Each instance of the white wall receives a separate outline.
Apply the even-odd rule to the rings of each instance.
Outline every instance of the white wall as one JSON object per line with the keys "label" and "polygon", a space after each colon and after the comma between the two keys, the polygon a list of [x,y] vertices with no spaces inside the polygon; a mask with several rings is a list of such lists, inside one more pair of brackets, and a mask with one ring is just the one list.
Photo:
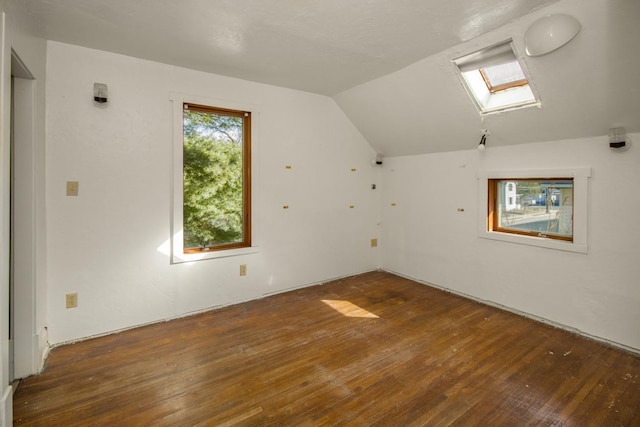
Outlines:
{"label": "white wall", "polygon": [[[369,165],[375,154],[337,105],[327,97],[234,79],[55,42],[48,42],[47,94],[48,317],[50,342],[55,344],[255,298],[271,293],[378,268],[379,249],[370,248],[370,238],[377,236],[379,193],[370,189],[380,170]],[[167,254],[171,215],[172,138],[170,95],[174,92],[260,105],[259,163],[253,166],[259,175],[258,198],[260,245],[258,254],[171,265]],[[105,110],[92,105],[93,82],[108,84],[111,104]],[[65,197],[65,181],[79,180],[79,197]],[[78,292],[79,308],[65,310],[65,293]],[[248,276],[239,277],[239,264],[247,264]]]}
{"label": "white wall", "polygon": [[[627,152],[615,152],[609,148],[607,137],[601,137],[491,148],[491,136],[483,153],[473,150],[386,159],[382,179],[383,268],[419,280],[508,307],[636,350],[640,349],[640,310],[640,251],[638,244],[640,233],[638,187],[640,183],[640,134],[632,134],[635,144]],[[586,166],[592,168],[589,191],[588,232],[589,249],[587,255],[478,238],[477,230],[479,205],[476,173],[481,170],[556,169]]]}

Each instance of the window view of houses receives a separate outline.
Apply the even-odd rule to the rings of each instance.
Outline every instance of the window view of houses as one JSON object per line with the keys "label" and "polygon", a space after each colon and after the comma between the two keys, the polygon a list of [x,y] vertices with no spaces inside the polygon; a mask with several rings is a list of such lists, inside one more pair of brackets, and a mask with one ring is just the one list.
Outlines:
{"label": "window view of houses", "polygon": [[542,236],[557,236],[569,238],[573,235],[573,179],[563,179],[561,180],[502,180],[498,182],[498,197],[496,202],[498,206],[498,225],[499,229],[512,230],[527,233],[536,233]]}

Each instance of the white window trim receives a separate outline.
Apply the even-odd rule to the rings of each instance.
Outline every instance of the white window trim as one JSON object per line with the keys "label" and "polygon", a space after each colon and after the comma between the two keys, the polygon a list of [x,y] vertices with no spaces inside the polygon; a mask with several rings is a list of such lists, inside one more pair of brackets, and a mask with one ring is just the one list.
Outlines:
{"label": "white window trim", "polygon": [[491,94],[478,69],[473,71],[461,73],[463,79],[469,95],[478,109],[480,113],[484,115],[532,106],[540,107],[541,103],[531,87],[528,83],[522,86],[507,89]]}
{"label": "white window trim", "polygon": [[[259,133],[259,123],[260,111],[258,106],[241,102],[221,99],[216,99],[177,93],[171,93],[170,98],[172,104],[173,137],[172,193],[171,244],[171,264],[246,255],[258,252],[259,240],[259,231],[258,222],[259,214],[258,197]],[[183,103],[189,103],[250,112],[251,116],[251,221],[252,243],[251,247],[196,253],[184,253],[183,237],[183,110]]]}
{"label": "white window trim", "polygon": [[[479,171],[478,176],[478,235],[482,238],[572,252],[583,253],[588,253],[587,231],[588,227],[588,204],[589,182],[591,167],[581,167],[566,169]],[[489,231],[487,226],[488,216],[488,180],[493,179],[559,178],[568,177],[574,179],[573,210],[573,242],[539,237],[519,235],[495,231]]]}

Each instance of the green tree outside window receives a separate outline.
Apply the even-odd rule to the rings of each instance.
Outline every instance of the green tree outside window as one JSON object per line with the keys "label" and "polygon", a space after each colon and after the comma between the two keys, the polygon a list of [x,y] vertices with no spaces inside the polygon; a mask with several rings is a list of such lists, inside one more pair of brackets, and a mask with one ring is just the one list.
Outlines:
{"label": "green tree outside window", "polygon": [[244,117],[240,114],[227,114],[184,106],[184,150],[183,154],[184,186],[183,219],[185,250],[214,248],[218,246],[243,242],[244,195],[243,186],[243,133]]}

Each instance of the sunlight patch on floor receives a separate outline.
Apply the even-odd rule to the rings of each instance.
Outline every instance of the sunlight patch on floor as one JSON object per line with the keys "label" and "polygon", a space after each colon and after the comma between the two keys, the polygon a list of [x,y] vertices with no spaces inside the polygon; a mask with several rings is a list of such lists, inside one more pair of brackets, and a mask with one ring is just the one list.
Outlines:
{"label": "sunlight patch on floor", "polygon": [[380,317],[348,301],[342,300],[322,300],[322,302],[347,317],[368,318],[378,318]]}

